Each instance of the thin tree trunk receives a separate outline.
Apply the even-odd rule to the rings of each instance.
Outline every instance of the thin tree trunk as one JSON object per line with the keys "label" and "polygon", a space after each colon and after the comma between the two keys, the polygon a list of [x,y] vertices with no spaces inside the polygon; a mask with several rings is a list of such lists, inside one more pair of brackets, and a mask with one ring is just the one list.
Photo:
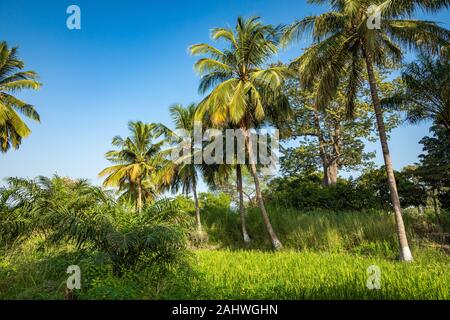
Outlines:
{"label": "thin tree trunk", "polygon": [[329,186],[330,184],[329,169],[328,171],[329,165],[328,160],[325,149],[325,143],[323,133],[321,129],[320,122],[320,118],[319,114],[317,110],[317,106],[315,106],[314,109],[314,124],[319,144],[319,154],[322,161],[323,171],[323,185],[325,186]]}
{"label": "thin tree trunk", "polygon": [[137,192],[138,190],[137,205],[138,213],[140,214],[142,211],[142,183],[141,178],[138,178],[137,183]]}
{"label": "thin tree trunk", "polygon": [[424,214],[424,209],[422,205],[419,205],[418,208],[419,215],[423,216]]}
{"label": "thin tree trunk", "polygon": [[257,174],[256,162],[253,155],[253,145],[251,139],[250,133],[248,129],[244,129],[245,141],[249,155],[249,158],[251,173],[253,177],[255,185],[257,199],[266,228],[270,236],[273,245],[276,251],[282,249],[282,244],[278,238],[272,226],[267,212],[265,206],[260,187],[260,183]]}
{"label": "thin tree trunk", "polygon": [[440,209],[438,201],[438,190],[434,188],[432,197],[434,209],[436,215],[439,216],[440,214]]}
{"label": "thin tree trunk", "polygon": [[334,129],[332,139],[332,154],[328,163],[328,169],[329,185],[336,185],[337,181],[339,166],[341,155],[341,125],[339,120],[335,121]]}
{"label": "thin tree trunk", "polygon": [[449,148],[450,148],[450,126],[447,126],[447,136],[448,140],[447,140]]}
{"label": "thin tree trunk", "polygon": [[364,53],[366,62],[371,94],[375,112],[377,124],[384,160],[388,181],[390,191],[391,201],[394,209],[397,228],[397,233],[400,249],[400,260],[405,261],[412,261],[413,257],[409,247],[402,215],[402,212],[392,165],[390,153],[388,146],[382,111],[378,95],[377,87],[373,67],[373,63],[372,58],[369,52],[365,51]]}
{"label": "thin tree trunk", "polygon": [[241,224],[242,231],[244,242],[247,244],[251,241],[246,229],[245,216],[245,212],[243,194],[242,172],[241,165],[237,163],[236,170],[237,188],[239,196],[239,205]]}
{"label": "thin tree trunk", "polygon": [[196,223],[198,231],[201,231],[202,229],[200,214],[200,210],[199,205],[197,193],[196,183],[196,179],[194,177],[193,182],[193,193],[195,206],[196,214]]}

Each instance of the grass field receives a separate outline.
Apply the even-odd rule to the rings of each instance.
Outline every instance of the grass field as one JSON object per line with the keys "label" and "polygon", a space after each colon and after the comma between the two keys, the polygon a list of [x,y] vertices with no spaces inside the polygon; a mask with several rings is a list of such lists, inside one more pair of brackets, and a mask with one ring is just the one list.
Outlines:
{"label": "grass field", "polygon": [[[206,250],[197,252],[199,263],[197,267],[198,272],[202,275],[201,280],[195,283],[195,294],[188,298],[239,299],[299,299],[450,299],[450,272],[448,262],[448,258],[435,252],[422,252],[415,264],[407,264],[376,258],[366,258],[345,254],[336,254],[309,252],[293,252],[269,253],[249,251],[210,251]],[[377,290],[369,290],[366,285],[368,277],[367,268],[372,265],[379,266],[381,273],[381,288]]]}
{"label": "grass field", "polygon": [[[155,273],[149,272],[131,273],[121,278],[114,277],[106,267],[93,267],[88,264],[88,260],[81,260],[83,290],[77,295],[81,299],[450,299],[450,273],[448,256],[433,250],[425,250],[420,253],[413,264],[406,264],[379,258],[370,258],[346,254],[335,254],[312,252],[297,252],[291,251],[276,253],[254,251],[196,250],[193,254],[190,268],[179,268],[168,270],[155,279]],[[10,263],[3,261],[0,282],[0,298],[27,299],[63,299],[66,278],[65,269],[68,261],[80,259],[75,255],[66,254],[38,260]],[[366,285],[369,275],[366,269],[373,265],[379,267],[381,272],[380,290],[369,290]]]}
{"label": "grass field", "polygon": [[[62,299],[69,298],[66,291],[67,267],[73,264],[79,265],[82,271],[82,289],[75,294],[77,299],[445,299],[450,299],[450,256],[435,243],[419,235],[420,228],[434,229],[432,221],[415,221],[413,216],[408,218],[409,233],[415,258],[414,263],[401,263],[397,261],[397,247],[392,216],[379,213],[342,213],[332,214],[325,212],[303,213],[272,208],[271,213],[274,224],[285,246],[282,252],[275,253],[270,250],[257,211],[249,211],[249,231],[253,237],[253,244],[244,250],[240,239],[237,216],[232,214],[216,211],[205,215],[205,226],[210,238],[202,249],[191,248],[185,261],[179,265],[157,266],[144,265],[138,270],[129,270],[119,277],[114,274],[106,257],[88,247],[82,250],[77,249],[71,244],[56,246],[47,246],[41,237],[36,236],[21,244],[0,252],[0,299]],[[381,274],[379,290],[370,290],[366,287],[369,275],[368,268],[373,265],[379,268]]]}

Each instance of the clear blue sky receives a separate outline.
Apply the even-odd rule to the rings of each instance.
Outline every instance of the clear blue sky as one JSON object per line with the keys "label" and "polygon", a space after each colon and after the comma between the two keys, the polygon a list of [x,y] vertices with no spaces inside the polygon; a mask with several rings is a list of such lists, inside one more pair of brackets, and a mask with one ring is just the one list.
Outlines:
{"label": "clear blue sky", "polygon": [[[314,7],[301,0],[280,1],[276,0],[146,1],[142,0],[120,1],[95,0],[13,1],[0,0],[0,40],[6,40],[10,46],[19,46],[20,56],[26,63],[26,68],[37,71],[43,84],[41,91],[19,93],[20,97],[35,105],[41,116],[42,124],[29,123],[33,133],[23,143],[19,150],[0,155],[0,179],[9,176],[31,177],[56,173],[76,178],[87,178],[98,184],[97,173],[109,163],[104,159],[104,153],[109,150],[112,137],[117,134],[126,135],[128,120],[170,123],[167,107],[174,103],[188,103],[198,101],[201,97],[197,94],[198,78],[192,67],[195,60],[187,54],[187,47],[192,44],[209,41],[209,30],[214,27],[233,25],[238,16],[260,15],[267,24],[291,23],[294,19],[324,11],[326,7]],[[395,168],[399,170],[402,166],[415,162],[421,149],[417,142],[427,134],[428,124],[417,126],[403,126],[392,133],[391,146]],[[76,3],[81,9],[82,30],[68,30],[66,26],[66,7]],[[301,44],[275,58],[286,61],[300,53]],[[432,19],[442,22],[448,29],[449,11],[433,15]],[[377,164],[383,163],[378,144],[370,144],[368,150],[377,150]]]}

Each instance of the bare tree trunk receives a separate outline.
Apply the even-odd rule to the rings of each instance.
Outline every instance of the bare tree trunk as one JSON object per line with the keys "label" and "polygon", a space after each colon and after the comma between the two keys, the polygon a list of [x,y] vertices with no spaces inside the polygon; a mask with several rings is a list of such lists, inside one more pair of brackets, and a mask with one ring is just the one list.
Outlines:
{"label": "bare tree trunk", "polygon": [[331,163],[327,163],[326,170],[326,175],[325,175],[327,179],[325,185],[327,186],[334,185],[337,183],[338,167],[336,161],[332,161]]}
{"label": "bare tree trunk", "polygon": [[246,230],[245,213],[243,194],[242,172],[241,165],[237,164],[236,168],[237,188],[239,195],[239,204],[240,216],[242,232],[244,241],[247,245],[251,240]]}
{"label": "bare tree trunk", "polygon": [[200,214],[199,201],[198,203],[197,188],[196,179],[194,178],[192,183],[194,200],[195,207],[196,213],[196,223],[198,231],[201,231],[202,229]]}
{"label": "bare tree trunk", "polygon": [[365,51],[364,53],[366,62],[371,94],[375,112],[378,130],[383,154],[388,181],[390,191],[391,201],[394,209],[397,228],[397,233],[400,249],[400,260],[405,261],[412,261],[413,257],[409,247],[402,215],[402,212],[392,165],[390,153],[388,146],[384,122],[377,89],[376,81],[373,69],[373,63],[372,58],[369,52]]}
{"label": "bare tree trunk", "polygon": [[251,139],[250,133],[248,129],[244,129],[245,141],[249,155],[249,158],[251,173],[253,177],[255,185],[257,199],[266,228],[270,236],[273,246],[275,250],[279,250],[282,248],[282,244],[274,231],[272,226],[267,212],[265,206],[260,187],[259,177],[258,179],[256,164],[256,160],[253,155],[253,145]]}
{"label": "bare tree trunk", "polygon": [[138,213],[140,214],[142,211],[142,182],[140,176],[137,181],[137,192],[138,190],[137,205]]}

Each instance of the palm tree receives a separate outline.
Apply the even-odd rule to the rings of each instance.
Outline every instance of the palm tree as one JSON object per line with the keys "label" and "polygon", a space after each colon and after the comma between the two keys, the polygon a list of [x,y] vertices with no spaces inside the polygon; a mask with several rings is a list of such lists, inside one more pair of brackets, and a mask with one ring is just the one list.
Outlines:
{"label": "palm tree", "polygon": [[[316,104],[323,109],[335,94],[339,85],[339,80],[345,75],[349,76],[347,91],[347,107],[351,116],[355,103],[356,97],[361,84],[365,65],[369,83],[389,185],[392,203],[395,213],[400,250],[400,259],[406,261],[412,261],[413,257],[410,251],[403,222],[402,213],[388,145],[383,117],[374,70],[374,66],[396,65],[402,61],[402,46],[429,52],[439,52],[448,47],[449,31],[429,21],[406,19],[419,7],[424,9],[435,10],[449,5],[447,0],[422,1],[388,0],[383,1],[379,0],[368,1],[360,0],[309,0],[313,3],[326,4],[331,4],[332,11],[316,16],[311,16],[295,22],[286,29],[283,39],[285,44],[299,37],[306,32],[312,33],[315,44],[306,50],[303,55],[293,62],[293,66],[299,71],[302,81],[307,86],[318,82],[318,92]],[[369,8],[373,4],[378,5],[377,10],[381,17],[380,29],[374,27],[369,23],[372,18]]]}
{"label": "palm tree", "polygon": [[[165,164],[159,174],[158,179],[163,187],[169,188],[172,192],[176,192],[180,191],[185,194],[193,193],[196,213],[196,223],[198,231],[202,233],[202,228],[199,203],[198,199],[197,188],[199,178],[198,174],[199,164],[195,163],[194,159],[199,151],[194,144],[194,134],[195,116],[197,105],[192,103],[186,107],[177,104],[170,107],[169,111],[175,126],[175,130],[172,130],[162,124],[158,124],[161,133],[164,133],[167,141],[171,144],[177,144],[183,141],[189,140],[191,153],[186,157],[181,157],[177,159],[166,159]],[[167,155],[174,149],[167,149],[163,154]]]}
{"label": "palm tree", "polygon": [[142,211],[143,203],[148,198],[142,196],[146,193],[143,189],[154,177],[159,166],[159,159],[158,155],[161,149],[162,142],[153,143],[155,126],[138,121],[139,122],[129,122],[128,127],[131,133],[130,137],[124,138],[117,136],[113,138],[112,145],[119,148],[118,150],[113,150],[106,153],[106,158],[115,165],[106,168],[99,173],[100,177],[107,176],[104,181],[103,186],[119,187],[119,190],[123,190],[128,186],[128,194],[135,194],[135,200],[136,208],[139,213]]}
{"label": "palm tree", "polygon": [[402,74],[402,81],[404,85],[401,91],[388,98],[382,100],[382,104],[385,106],[395,107],[401,110],[406,110],[407,114],[407,120],[412,123],[416,123],[420,121],[431,120],[437,125],[442,126],[447,132],[448,144],[450,147],[450,64],[447,57],[443,57],[440,59],[434,59],[430,56],[420,55],[418,62],[413,62],[407,65]]}
{"label": "palm tree", "polygon": [[204,93],[212,89],[205,99],[199,104],[197,118],[202,119],[206,117],[217,127],[224,127],[231,124],[239,127],[244,135],[246,148],[249,156],[251,173],[254,179],[257,197],[265,225],[275,249],[280,249],[282,245],[274,231],[267,213],[261,191],[259,179],[257,174],[256,159],[253,159],[253,146],[250,137],[250,130],[265,120],[277,109],[287,110],[289,105],[286,98],[282,94],[282,87],[286,73],[286,68],[279,66],[265,67],[266,63],[277,51],[279,30],[269,25],[263,25],[258,17],[247,19],[239,17],[235,29],[223,28],[215,28],[212,32],[212,40],[223,39],[229,46],[223,50],[207,44],[197,44],[190,47],[190,54],[195,55],[205,54],[209,57],[199,59],[195,64],[195,68],[202,77],[199,88],[200,92]]}
{"label": "palm tree", "polygon": [[13,95],[16,92],[25,89],[32,89],[36,90],[40,88],[41,84],[36,81],[37,75],[34,71],[21,71],[24,67],[24,62],[19,60],[17,48],[11,48],[10,50],[5,42],[0,42],[0,148],[1,152],[7,152],[11,146],[16,150],[20,146],[22,139],[28,136],[32,132],[29,128],[18,114],[19,113],[35,121],[40,121],[39,115],[33,106],[19,99]]}
{"label": "palm tree", "polygon": [[[214,189],[221,186],[227,185],[234,170],[236,175],[236,185],[231,188],[236,188],[238,196],[239,209],[241,225],[241,229],[243,238],[245,244],[249,244],[251,240],[246,227],[245,212],[244,198],[243,179],[242,170],[244,165],[238,163],[232,164],[222,163],[224,164],[202,165],[202,172],[204,179],[210,188]],[[235,146],[235,150],[233,150],[233,157],[237,157],[237,151]],[[227,151],[225,147],[224,153],[225,155]],[[224,142],[224,147],[226,144]]]}

